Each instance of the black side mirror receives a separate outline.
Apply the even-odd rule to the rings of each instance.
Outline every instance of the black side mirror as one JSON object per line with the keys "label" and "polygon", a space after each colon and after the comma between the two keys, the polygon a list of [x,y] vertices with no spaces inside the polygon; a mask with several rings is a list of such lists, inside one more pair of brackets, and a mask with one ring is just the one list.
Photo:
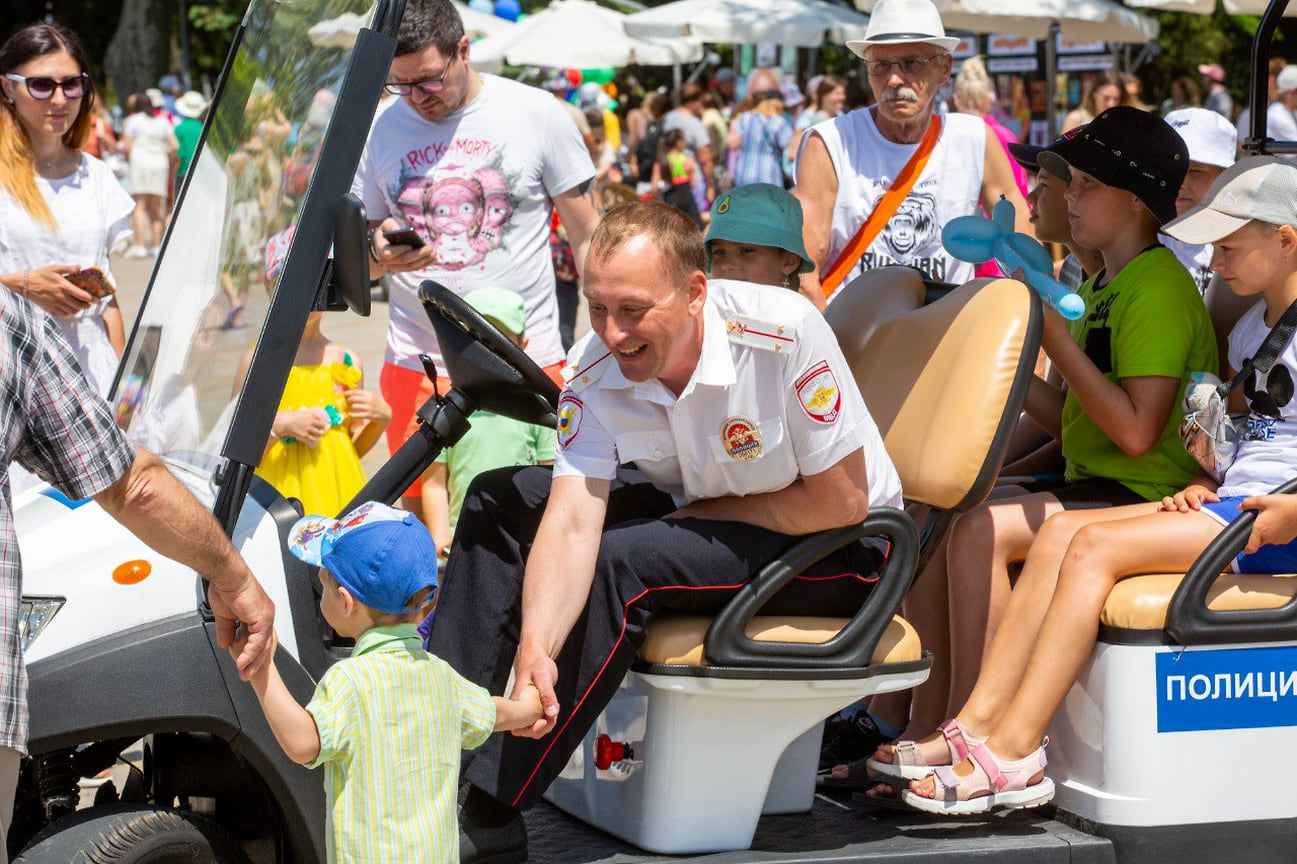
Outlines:
{"label": "black side mirror", "polygon": [[368,317],[371,310],[371,298],[366,216],[363,204],[354,194],[346,193],[340,199],[335,213],[333,239],[333,256],[325,281],[325,288],[322,309],[329,311],[341,311],[350,310],[361,316]]}

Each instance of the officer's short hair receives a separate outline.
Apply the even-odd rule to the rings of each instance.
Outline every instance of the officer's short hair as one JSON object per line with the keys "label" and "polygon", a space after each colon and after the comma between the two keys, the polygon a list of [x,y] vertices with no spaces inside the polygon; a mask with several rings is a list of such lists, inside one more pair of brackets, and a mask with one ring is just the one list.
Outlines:
{"label": "officer's short hair", "polygon": [[632,201],[617,206],[607,212],[593,232],[586,257],[602,262],[616,253],[635,237],[647,234],[662,257],[665,269],[677,289],[683,291],[695,271],[706,272],[706,253],[702,234],[692,219],[676,208],[659,201]]}
{"label": "officer's short hair", "polygon": [[465,32],[460,15],[451,0],[407,0],[397,37],[396,56],[422,52],[434,44],[438,51],[448,58],[454,54]]}

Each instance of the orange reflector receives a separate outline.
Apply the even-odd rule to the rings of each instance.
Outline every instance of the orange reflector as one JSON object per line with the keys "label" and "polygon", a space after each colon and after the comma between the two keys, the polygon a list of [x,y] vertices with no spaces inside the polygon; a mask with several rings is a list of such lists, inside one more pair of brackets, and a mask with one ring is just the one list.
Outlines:
{"label": "orange reflector", "polygon": [[144,560],[133,560],[117,565],[112,574],[113,580],[119,584],[126,585],[136,584],[151,575],[151,564]]}

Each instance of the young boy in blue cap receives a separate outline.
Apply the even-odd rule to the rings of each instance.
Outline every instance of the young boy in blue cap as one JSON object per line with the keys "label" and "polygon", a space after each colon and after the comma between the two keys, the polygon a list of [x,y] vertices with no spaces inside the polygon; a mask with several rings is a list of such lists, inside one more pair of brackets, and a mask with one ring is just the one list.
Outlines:
{"label": "young boy in blue cap", "polygon": [[416,627],[437,585],[435,548],[427,531],[412,515],[371,501],[335,520],[319,516],[306,516],[294,525],[288,541],[289,550],[301,560],[320,567],[321,613],[338,635],[356,640],[351,658],[336,663],[324,674],[306,708],[299,706],[271,663],[250,681],[277,740],[291,760],[313,768],[324,764],[327,796],[328,861],[388,861],[457,862],[459,835],[455,809],[461,750],[479,747],[491,732],[527,727],[541,717],[539,694],[533,687],[520,702],[498,698],[463,678],[439,658],[425,651]]}

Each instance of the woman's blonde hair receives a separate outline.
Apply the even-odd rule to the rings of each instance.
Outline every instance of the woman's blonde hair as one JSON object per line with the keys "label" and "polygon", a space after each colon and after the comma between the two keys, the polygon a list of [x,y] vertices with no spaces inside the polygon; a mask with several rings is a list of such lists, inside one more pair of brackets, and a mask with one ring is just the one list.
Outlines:
{"label": "woman's blonde hair", "polygon": [[[57,223],[36,182],[35,163],[31,142],[20,122],[13,103],[4,98],[0,104],[0,185],[37,223],[54,228]],[[76,35],[56,24],[41,24],[29,25],[17,32],[0,47],[0,75],[10,73],[30,60],[61,51],[72,57],[83,74],[89,76],[90,68],[84,51]],[[81,99],[79,111],[71,126],[62,138],[64,145],[74,150],[80,150],[88,138],[93,124],[95,101],[95,91],[91,82]]]}
{"label": "woman's blonde hair", "polygon": [[989,112],[995,98],[993,85],[981,55],[975,55],[965,60],[954,82],[954,92],[957,109],[961,112],[982,116]]}

